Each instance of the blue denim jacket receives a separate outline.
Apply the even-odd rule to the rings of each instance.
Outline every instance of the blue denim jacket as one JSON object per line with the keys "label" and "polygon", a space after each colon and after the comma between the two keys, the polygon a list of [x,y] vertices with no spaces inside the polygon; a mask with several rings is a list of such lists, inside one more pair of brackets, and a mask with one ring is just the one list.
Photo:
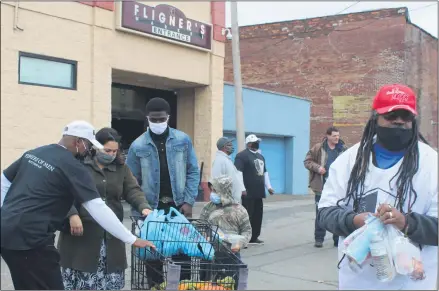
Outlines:
{"label": "blue denim jacket", "polygon": [[[197,160],[191,139],[187,134],[173,128],[169,128],[169,135],[166,142],[167,159],[174,201],[178,206],[186,203],[193,205],[198,194],[198,188],[200,176]],[[158,206],[160,186],[160,163],[157,149],[149,133],[149,129],[145,133],[138,137],[131,145],[128,152],[126,163],[136,178],[150,205],[154,209]]]}

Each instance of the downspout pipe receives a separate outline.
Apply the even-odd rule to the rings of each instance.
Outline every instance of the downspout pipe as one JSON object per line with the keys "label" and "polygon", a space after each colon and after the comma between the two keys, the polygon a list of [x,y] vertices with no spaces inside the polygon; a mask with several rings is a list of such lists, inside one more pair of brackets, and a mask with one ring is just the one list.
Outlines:
{"label": "downspout pipe", "polygon": [[16,1],[14,7],[14,23],[13,27],[15,31],[16,30],[23,31],[23,29],[18,26],[18,18],[19,14],[18,16],[19,8],[19,1]]}

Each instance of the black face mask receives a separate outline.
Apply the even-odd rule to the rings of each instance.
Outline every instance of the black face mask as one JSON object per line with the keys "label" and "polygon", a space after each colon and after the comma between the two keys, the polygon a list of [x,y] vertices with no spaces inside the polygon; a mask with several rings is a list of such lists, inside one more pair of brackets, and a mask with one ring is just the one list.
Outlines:
{"label": "black face mask", "polygon": [[260,149],[259,148],[259,143],[258,142],[254,142],[253,144],[252,142],[251,149],[256,150]]}
{"label": "black face mask", "polygon": [[407,148],[411,141],[413,137],[413,129],[397,128],[393,128],[377,126],[376,132],[378,140],[381,145],[390,151],[401,151]]}

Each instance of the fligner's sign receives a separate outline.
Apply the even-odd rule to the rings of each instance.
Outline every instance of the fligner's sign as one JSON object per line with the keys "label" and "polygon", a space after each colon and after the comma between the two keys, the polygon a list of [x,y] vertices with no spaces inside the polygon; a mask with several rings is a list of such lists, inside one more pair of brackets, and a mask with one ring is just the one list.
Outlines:
{"label": "fligner's sign", "polygon": [[160,4],[155,7],[148,6],[139,2],[129,1],[122,1],[121,23],[121,27],[127,29],[168,39],[194,46],[210,50],[211,48],[211,40],[212,26],[208,24],[197,21],[187,18],[182,11],[172,6],[164,4]]}

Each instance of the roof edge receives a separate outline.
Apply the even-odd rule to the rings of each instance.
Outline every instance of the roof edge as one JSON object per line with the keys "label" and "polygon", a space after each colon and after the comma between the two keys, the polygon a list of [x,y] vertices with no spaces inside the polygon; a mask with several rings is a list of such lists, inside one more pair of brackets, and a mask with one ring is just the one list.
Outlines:
{"label": "roof edge", "polygon": [[321,16],[312,17],[296,19],[285,20],[283,21],[278,21],[262,23],[247,25],[241,25],[238,27],[242,28],[255,26],[275,24],[288,23],[292,21],[303,21],[312,19],[325,18],[333,18],[347,15],[358,14],[368,13],[373,12],[387,10],[396,10],[405,9],[406,12],[405,15],[408,22],[411,19],[407,18],[408,14],[408,8],[406,7],[392,7],[390,8],[385,8],[369,10],[347,13],[340,14],[336,14]]}
{"label": "roof edge", "polygon": [[407,19],[407,24],[411,25],[415,27],[421,31],[428,36],[437,41],[438,39],[439,38],[435,36],[430,33],[421,27],[417,25],[410,21],[410,19]]}
{"label": "roof edge", "polygon": [[[312,100],[308,99],[308,98],[296,96],[274,91],[272,91],[264,89],[242,85],[242,88],[249,89],[249,90],[258,91],[264,93],[268,93],[281,96],[298,99],[301,100],[306,101],[310,103],[312,103]],[[235,86],[234,83],[230,82],[224,81],[224,85],[233,86],[233,87]]]}

